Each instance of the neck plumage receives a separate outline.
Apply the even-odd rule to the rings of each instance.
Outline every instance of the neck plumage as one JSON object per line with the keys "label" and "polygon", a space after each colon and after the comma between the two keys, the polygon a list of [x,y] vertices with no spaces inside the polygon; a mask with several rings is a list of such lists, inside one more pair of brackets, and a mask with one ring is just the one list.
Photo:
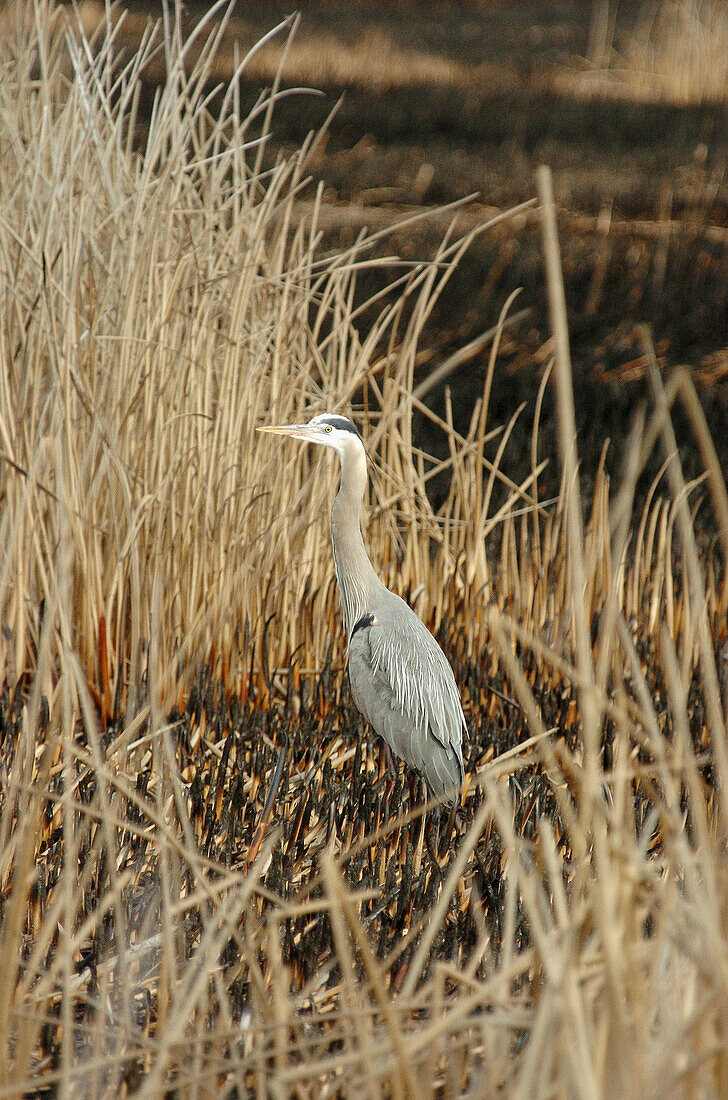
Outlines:
{"label": "neck plumage", "polygon": [[382,585],[375,573],[365,549],[361,529],[361,505],[367,482],[366,458],[363,449],[352,455],[347,455],[341,465],[341,483],[333,505],[331,521],[334,560],[347,639],[360,618],[370,610],[373,598]]}

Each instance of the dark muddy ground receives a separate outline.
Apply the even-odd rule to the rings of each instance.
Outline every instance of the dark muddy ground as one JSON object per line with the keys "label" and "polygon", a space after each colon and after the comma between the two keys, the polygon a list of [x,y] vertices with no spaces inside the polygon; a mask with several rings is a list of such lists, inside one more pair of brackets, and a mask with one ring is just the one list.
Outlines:
{"label": "dark muddy ground", "polygon": [[[283,82],[315,84],[327,93],[325,99],[299,97],[283,100],[275,115],[272,153],[297,147],[310,129],[320,126],[339,97],[343,98],[311,167],[315,178],[325,181],[325,199],[335,214],[330,244],[352,241],[351,207],[371,209],[371,224],[411,207],[432,207],[478,192],[476,210],[511,207],[535,195],[535,168],[548,163],[554,172],[570,323],[582,462],[587,484],[608,436],[612,441],[608,465],[616,473],[632,408],[648,392],[636,325],[650,324],[663,368],[684,362],[692,368],[725,470],[728,462],[728,103],[681,107],[583,93],[577,85],[586,68],[592,6],[583,0],[489,1],[478,4],[342,3],[299,3],[302,17],[295,41],[302,55],[293,59]],[[513,288],[523,288],[516,309],[528,307],[532,314],[505,339],[492,400],[491,424],[507,421],[522,400],[531,409],[549,348],[538,218],[534,214],[523,224],[508,223],[479,237],[470,248],[428,324],[422,344],[433,353],[424,371],[492,325]],[[288,3],[237,4],[233,28],[246,47],[290,12]],[[457,426],[465,427],[488,362],[486,349],[450,378]],[[432,256],[445,223],[440,219],[386,241],[407,258]],[[507,452],[512,474],[528,468],[529,411]],[[689,473],[699,470],[690,435],[678,412],[677,429]],[[554,452],[553,406],[547,397],[541,436],[543,454]],[[615,43],[624,43],[638,5],[622,5]],[[245,90],[252,103],[264,80],[255,67]],[[427,400],[441,413],[445,394],[441,386]],[[383,53],[388,59],[389,83],[376,67]],[[191,18],[206,6],[192,4]],[[427,437],[433,450],[443,441]]]}

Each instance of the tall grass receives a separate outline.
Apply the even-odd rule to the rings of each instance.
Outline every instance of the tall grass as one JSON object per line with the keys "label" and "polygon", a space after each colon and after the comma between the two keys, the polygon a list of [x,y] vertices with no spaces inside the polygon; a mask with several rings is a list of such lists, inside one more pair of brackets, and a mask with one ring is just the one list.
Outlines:
{"label": "tall grass", "polygon": [[[89,42],[69,11],[42,1],[9,9],[0,41],[1,464],[2,764],[0,855],[0,1097],[47,1090],[88,1095],[339,1095],[719,1095],[726,1075],[728,1004],[725,729],[714,649],[726,634],[726,491],[689,381],[681,374],[664,388],[644,334],[655,399],[635,420],[622,487],[615,495],[602,468],[584,527],[577,485],[568,352],[549,177],[540,180],[556,345],[563,483],[557,504],[538,507],[538,394],[530,478],[518,487],[502,471],[511,425],[494,433],[486,421],[496,353],[465,437],[444,417],[452,489],[436,511],[426,491],[436,464],[412,444],[413,408],[413,375],[424,319],[468,241],[448,234],[433,261],[411,268],[361,324],[355,282],[376,241],[364,235],[344,254],[322,254],[315,216],[296,216],[312,139],[291,159],[272,162],[266,151],[277,85],[244,117],[235,80],[211,93],[208,80],[227,14],[202,22],[191,45],[182,39],[179,7],[128,56],[118,56],[111,22]],[[291,825],[295,794],[324,769],[302,766],[281,798],[278,830],[267,832],[268,806],[244,857],[225,865],[205,854],[193,795],[195,760],[227,754],[206,711],[195,716],[191,743],[181,746],[177,710],[202,664],[255,714],[279,706],[290,720],[305,669],[333,668],[328,646],[339,635],[325,520],[335,474],[324,457],[254,438],[257,423],[293,421],[323,408],[349,410],[354,400],[374,469],[368,540],[388,582],[411,596],[472,672],[462,691],[477,737],[500,705],[479,674],[501,672],[528,719],[530,739],[490,762],[488,743],[474,743],[464,799],[465,834],[431,879],[431,909],[408,915],[399,943],[380,950],[369,933],[377,912],[399,906],[402,850],[419,866],[427,860],[418,820],[388,819],[374,838],[360,819],[344,834],[318,820]],[[697,553],[691,511],[697,486],[683,485],[668,414],[680,394],[694,423],[722,542],[716,554]],[[636,531],[631,524],[634,489],[650,451],[663,441],[669,500],[654,487]],[[547,785],[551,809],[528,831],[510,781],[528,769]],[[503,892],[495,922],[477,887],[485,843],[499,837]],[[235,765],[249,806],[276,781],[256,772],[257,744],[241,741]],[[304,882],[273,880],[284,834],[315,873]],[[138,128],[144,67],[155,54],[166,71],[143,130]],[[473,949],[443,958],[437,946],[464,915],[475,929]],[[326,926],[329,931],[310,974],[297,963],[296,944]],[[212,818],[227,830],[230,792],[219,783],[202,792]],[[343,786],[359,731],[340,727],[336,782]],[[361,888],[352,869],[362,852],[377,870],[376,886]],[[545,727],[553,692],[567,701],[558,737]],[[323,726],[341,681],[334,675],[331,698],[319,698]]]}
{"label": "tall grass", "polygon": [[598,87],[603,91],[656,101],[683,104],[706,102],[724,102],[728,97],[728,13],[721,0],[643,0],[636,18],[635,25],[625,42],[615,47],[615,32],[619,4],[608,0],[595,2],[591,28],[589,57],[601,72],[595,83],[593,74],[586,78],[586,87]]}
{"label": "tall grass", "polygon": [[[253,645],[258,666],[264,621],[275,613],[278,626],[269,653],[274,667],[285,667],[296,649],[308,667],[321,665],[333,626],[328,543],[311,517],[327,512],[333,472],[296,448],[261,446],[252,429],[264,420],[298,420],[314,408],[345,409],[366,389],[370,412],[367,441],[384,507],[373,525],[372,542],[394,546],[391,516],[399,511],[399,551],[404,573],[426,583],[430,539],[439,544],[445,574],[486,528],[484,513],[474,537],[460,515],[434,516],[425,491],[430,463],[412,465],[410,399],[418,334],[467,239],[446,239],[432,261],[402,271],[400,291],[360,335],[354,311],[356,280],[374,240],[362,235],[350,250],[332,257],[317,253],[316,203],[310,217],[295,216],[313,137],[296,156],[270,165],[264,153],[276,88],[246,117],[240,117],[236,79],[214,93],[205,84],[225,25],[182,42],[178,11],[162,33],[149,31],[136,54],[119,61],[113,46],[119,23],[100,30],[92,44],[65,28],[66,17],[40,5],[30,30],[36,41],[6,37],[2,108],[8,150],[1,167],[4,202],[2,230],[5,386],[0,401],[6,481],[7,568],[16,572],[4,614],[10,628],[7,662],[17,680],[38,638],[38,609],[56,584],[54,560],[62,515],[70,526],[75,643],[89,679],[116,697],[142,676],[153,577],[159,577],[164,663],[182,647],[186,659],[215,647],[227,663]],[[485,436],[481,414],[468,441],[454,436],[453,464],[463,484],[479,486]],[[135,140],[145,63],[163,54],[168,77],[156,94],[142,149]],[[102,622],[109,669],[96,669]],[[197,61],[188,73],[184,61],[194,47]],[[317,590],[315,621],[306,613]],[[488,580],[483,561],[477,587]]]}

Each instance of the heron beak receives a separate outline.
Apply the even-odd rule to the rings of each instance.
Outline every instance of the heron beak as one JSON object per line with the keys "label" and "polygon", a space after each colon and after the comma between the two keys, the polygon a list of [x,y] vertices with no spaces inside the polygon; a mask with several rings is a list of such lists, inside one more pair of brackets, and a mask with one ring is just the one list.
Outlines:
{"label": "heron beak", "polygon": [[255,431],[283,435],[308,440],[312,439],[312,432],[308,425],[282,425],[280,426],[265,426],[257,427]]}

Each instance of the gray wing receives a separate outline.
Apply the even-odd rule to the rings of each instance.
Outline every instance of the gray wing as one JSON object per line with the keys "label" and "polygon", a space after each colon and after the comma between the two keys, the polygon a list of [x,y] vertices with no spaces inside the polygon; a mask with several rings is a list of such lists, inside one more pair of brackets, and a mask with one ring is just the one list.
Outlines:
{"label": "gray wing", "polygon": [[463,777],[462,738],[466,726],[459,695],[451,667],[437,642],[409,606],[394,594],[385,589],[382,598],[354,628],[349,645],[349,675],[352,694],[356,705],[397,756],[422,773],[432,793],[439,795],[459,785]]}

